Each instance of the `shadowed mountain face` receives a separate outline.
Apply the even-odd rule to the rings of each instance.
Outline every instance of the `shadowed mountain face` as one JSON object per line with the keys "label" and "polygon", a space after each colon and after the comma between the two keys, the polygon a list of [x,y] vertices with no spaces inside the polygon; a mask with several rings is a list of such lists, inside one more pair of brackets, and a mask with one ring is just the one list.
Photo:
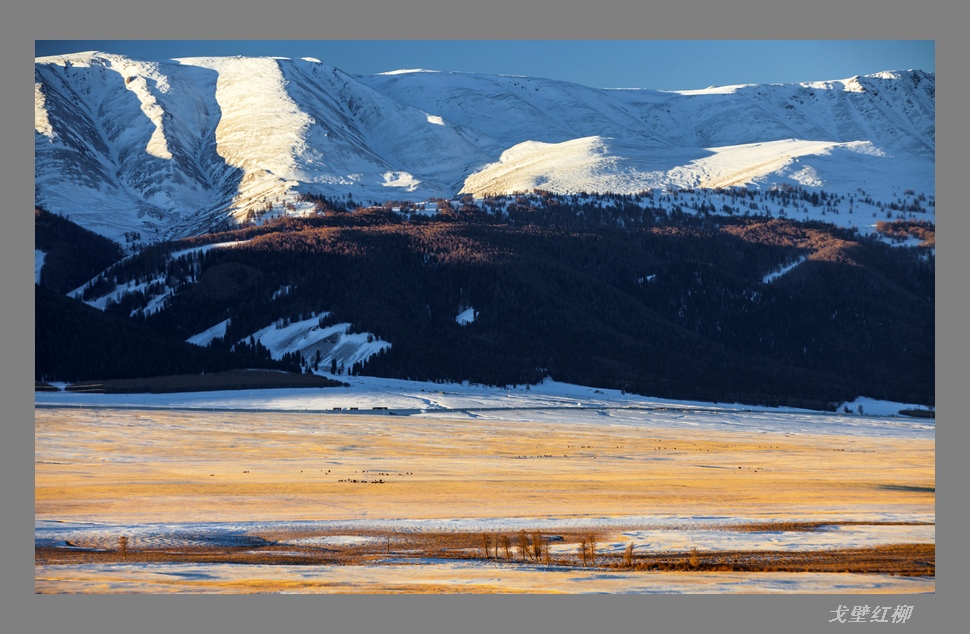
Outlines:
{"label": "shadowed mountain face", "polygon": [[298,214],[312,209],[302,193],[361,203],[531,191],[631,193],[651,188],[797,185],[848,194],[862,188],[875,195],[888,194],[892,186],[933,193],[935,141],[935,75],[916,71],[897,71],[843,80],[794,84],[723,87],[694,91],[603,90],[545,79],[444,72],[404,72],[356,78],[320,61],[265,58],[198,58],[149,63],[97,52],[35,59],[35,155],[37,204],[119,242],[149,242],[198,234],[216,225],[228,226],[259,213]]}
{"label": "shadowed mountain face", "polygon": [[[493,385],[533,383],[546,379],[670,398],[822,408],[861,396],[910,403],[932,404],[934,389],[934,261],[930,248],[902,248],[831,225],[755,217],[725,218],[665,215],[661,210],[628,217],[624,228],[592,221],[594,203],[572,210],[563,202],[549,207],[511,208],[507,222],[473,211],[406,218],[385,209],[341,212],[304,219],[290,218],[229,233],[149,248],[118,262],[71,294],[105,313],[39,295],[37,330],[39,347],[37,377],[55,381],[84,365],[87,379],[102,378],[90,362],[107,354],[103,367],[120,368],[119,358],[164,359],[187,356],[174,347],[145,348],[157,341],[185,341],[219,351],[263,355],[318,374],[363,374],[417,380],[471,381]],[[123,321],[155,335],[149,342],[143,334],[125,349],[98,346],[73,359],[68,341],[82,331],[84,340],[116,339]]]}

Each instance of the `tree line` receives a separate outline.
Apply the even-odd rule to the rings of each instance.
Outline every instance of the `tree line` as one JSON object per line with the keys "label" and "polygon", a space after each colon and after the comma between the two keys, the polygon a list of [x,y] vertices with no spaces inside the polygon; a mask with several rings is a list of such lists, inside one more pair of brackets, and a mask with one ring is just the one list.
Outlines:
{"label": "tree line", "polygon": [[[414,380],[470,381],[495,385],[536,382],[547,378],[662,397],[820,407],[861,395],[929,404],[934,396],[934,260],[926,249],[890,247],[878,239],[822,223],[752,216],[727,217],[655,212],[632,199],[618,199],[599,213],[639,215],[637,223],[591,222],[586,200],[537,206],[524,201],[505,215],[459,207],[437,216],[405,216],[380,207],[279,221],[148,250],[112,268],[105,285],[141,282],[146,296],[116,303],[115,314],[182,341],[228,318],[226,337],[215,345],[228,349],[241,343],[256,357],[262,352],[249,335],[280,320],[298,321],[328,312],[331,323],[350,322],[354,331],[374,333],[392,344],[390,350],[346,371]],[[169,258],[164,252],[210,241],[249,240],[244,245]],[[160,310],[148,314],[135,310],[150,301],[145,284],[150,279],[172,290]],[[479,314],[474,323],[459,325],[454,317],[469,305]],[[765,275],[803,259],[793,270],[768,283]],[[311,360],[287,359],[305,369]]]}

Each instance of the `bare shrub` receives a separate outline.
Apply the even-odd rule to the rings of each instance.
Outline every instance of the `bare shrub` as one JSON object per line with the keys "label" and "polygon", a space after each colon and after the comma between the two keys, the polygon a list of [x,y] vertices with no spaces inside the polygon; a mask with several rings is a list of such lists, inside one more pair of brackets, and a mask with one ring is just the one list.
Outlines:
{"label": "bare shrub", "polygon": [[530,559],[530,545],[528,536],[525,530],[520,530],[517,536],[519,552],[521,559],[526,560]]}
{"label": "bare shrub", "polygon": [[501,543],[507,560],[510,560],[512,556],[511,549],[511,539],[506,535],[502,535],[500,538]]}
{"label": "bare shrub", "polygon": [[541,559],[544,548],[544,546],[541,534],[538,532],[533,532],[531,536],[532,540],[532,550],[534,559],[537,563]]}

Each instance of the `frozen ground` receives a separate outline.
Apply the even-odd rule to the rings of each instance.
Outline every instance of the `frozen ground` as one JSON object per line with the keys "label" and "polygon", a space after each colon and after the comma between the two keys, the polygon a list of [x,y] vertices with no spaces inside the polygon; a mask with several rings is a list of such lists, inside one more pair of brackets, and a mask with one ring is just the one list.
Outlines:
{"label": "frozen ground", "polygon": [[[272,539],[273,544],[322,547],[383,546],[386,533],[510,533],[537,530],[547,534],[570,531],[587,531],[604,536],[596,548],[598,552],[619,554],[632,542],[638,552],[688,551],[693,548],[709,552],[728,551],[781,551],[798,552],[870,547],[904,543],[935,543],[934,515],[930,514],[860,514],[851,519],[829,517],[828,523],[809,530],[772,529],[771,524],[780,524],[781,518],[712,516],[637,516],[562,518],[444,518],[428,520],[287,521],[267,522],[203,522],[116,524],[39,520],[35,522],[35,542],[38,547],[116,549],[118,534],[129,536],[130,548],[177,548],[181,547],[258,545],[267,542],[262,535],[307,534],[312,536]],[[574,554],[575,545],[552,546],[551,553]],[[738,525],[763,524],[764,530],[737,530]],[[840,522],[869,521],[873,524],[840,524]],[[784,518],[787,524],[799,518]]]}
{"label": "frozen ground", "polygon": [[464,384],[436,384],[369,377],[335,376],[351,385],[345,388],[207,392],[176,394],[98,395],[61,392],[35,393],[37,406],[57,406],[306,412],[350,414],[353,407],[359,413],[373,413],[374,408],[387,408],[395,413],[425,418],[442,417],[500,421],[519,421],[525,414],[533,422],[594,422],[605,425],[645,425],[664,428],[751,431],[759,433],[822,434],[930,438],[935,435],[935,420],[898,416],[902,409],[927,409],[921,406],[859,398],[839,406],[840,413],[847,407],[851,414],[734,404],[674,401],[556,382],[548,379],[539,385],[502,388]]}
{"label": "frozen ground", "polygon": [[[69,555],[109,556],[124,534],[131,549],[181,551],[234,548],[290,559],[310,552],[371,552],[352,566],[244,563],[65,561],[52,565],[41,557],[35,567],[37,592],[296,592],[701,593],[934,592],[935,580],[875,574],[599,571],[431,558],[394,547],[429,535],[512,534],[522,530],[548,535],[596,533],[598,553],[618,557],[631,542],[638,553],[750,551],[801,554],[894,545],[935,544],[935,421],[898,416],[901,405],[861,399],[848,405],[852,415],[707,403],[674,402],[551,382],[503,389],[353,378],[352,388],[155,395],[89,395],[37,392],[35,414],[35,540],[37,547]],[[575,556],[576,543],[550,541],[553,557]]]}
{"label": "frozen ground", "polygon": [[841,594],[893,594],[934,592],[935,579],[842,573],[739,573],[715,572],[698,575],[692,573],[600,571],[547,569],[540,565],[526,565],[513,569],[483,562],[432,560],[418,564],[402,565],[379,564],[341,567],[293,565],[123,564],[37,566],[34,589],[42,593],[234,593],[337,593],[370,594],[439,592],[482,593],[566,594],[602,593],[622,594],[808,594],[837,592]]}

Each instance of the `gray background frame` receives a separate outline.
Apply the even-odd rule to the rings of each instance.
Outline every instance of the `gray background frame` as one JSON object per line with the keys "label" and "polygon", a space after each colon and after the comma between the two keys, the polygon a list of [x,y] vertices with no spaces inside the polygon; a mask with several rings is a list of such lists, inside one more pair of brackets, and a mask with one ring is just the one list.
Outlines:
{"label": "gray background frame", "polygon": [[[351,632],[682,632],[831,632],[854,631],[957,632],[965,597],[967,553],[958,535],[967,515],[966,461],[961,459],[968,431],[957,407],[966,365],[967,339],[958,331],[967,296],[959,274],[967,269],[958,240],[967,232],[958,190],[966,176],[966,126],[957,125],[966,94],[966,52],[959,29],[970,23],[968,12],[954,3],[817,0],[783,8],[768,0],[685,0],[673,6],[647,6],[633,0],[606,0],[572,6],[550,0],[483,0],[460,8],[447,0],[356,0],[352,5],[328,6],[306,0],[273,1],[262,4],[176,0],[136,6],[122,0],[40,1],[5,11],[0,44],[9,57],[3,68],[1,148],[5,230],[0,231],[2,290],[0,448],[3,492],[0,627],[9,632]],[[32,146],[28,116],[28,66],[34,39],[147,39],[928,39],[937,41],[938,106],[937,213],[938,234],[937,379],[937,465],[937,589],[934,595],[838,595],[732,596],[710,595],[524,597],[260,596],[38,596],[33,593],[32,387],[33,319],[31,254]],[[906,625],[827,623],[838,604],[915,605],[913,616]]]}

